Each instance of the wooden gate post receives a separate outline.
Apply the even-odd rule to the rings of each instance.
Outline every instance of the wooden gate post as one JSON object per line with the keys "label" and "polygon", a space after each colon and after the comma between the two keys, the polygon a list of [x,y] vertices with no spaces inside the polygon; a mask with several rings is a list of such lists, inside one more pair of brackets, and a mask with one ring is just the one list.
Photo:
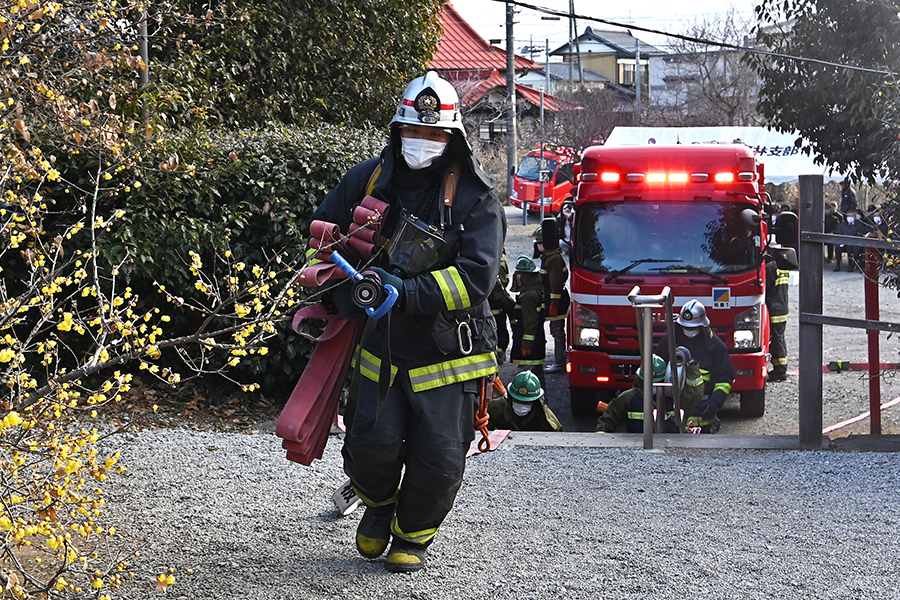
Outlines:
{"label": "wooden gate post", "polygon": [[824,179],[822,175],[800,175],[799,180],[801,241],[800,239],[799,320],[799,443],[800,449],[821,449],[823,437],[823,380],[822,367],[823,353],[822,349],[823,339],[822,325],[817,323],[804,323],[803,314],[822,315],[823,305],[822,297],[824,260],[821,242],[803,241],[802,232],[823,233],[824,211]]}

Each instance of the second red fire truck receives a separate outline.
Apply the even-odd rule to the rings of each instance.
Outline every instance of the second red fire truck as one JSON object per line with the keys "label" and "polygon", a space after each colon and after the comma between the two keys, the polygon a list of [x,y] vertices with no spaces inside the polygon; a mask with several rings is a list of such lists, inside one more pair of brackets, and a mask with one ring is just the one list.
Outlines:
{"label": "second red fire truck", "polygon": [[[521,209],[525,203],[529,212],[541,213],[541,198],[543,197],[543,212],[547,215],[558,213],[564,201],[572,199],[575,188],[574,166],[577,159],[574,149],[562,146],[543,144],[543,160],[540,146],[526,155],[521,162],[513,178],[514,188],[510,198],[510,204]],[[543,175],[543,196],[541,194],[542,184]]]}

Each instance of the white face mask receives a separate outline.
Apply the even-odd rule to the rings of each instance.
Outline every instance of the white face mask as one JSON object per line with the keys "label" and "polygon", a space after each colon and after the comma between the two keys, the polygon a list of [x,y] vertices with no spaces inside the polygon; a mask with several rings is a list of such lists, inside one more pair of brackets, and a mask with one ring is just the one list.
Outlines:
{"label": "white face mask", "polygon": [[874,216],[873,219],[876,225],[880,225],[882,221],[882,218],[879,216]]}
{"label": "white face mask", "polygon": [[512,402],[512,407],[515,414],[520,417],[524,417],[530,413],[532,409],[532,403],[526,404]]}
{"label": "white face mask", "polygon": [[433,161],[442,155],[447,146],[447,142],[439,142],[418,138],[401,138],[402,154],[408,165],[411,169],[416,170],[424,168],[432,164]]}
{"label": "white face mask", "polygon": [[848,224],[854,224],[856,219],[854,218],[856,217],[848,217],[847,220]]}
{"label": "white face mask", "polygon": [[683,332],[686,337],[691,338],[696,337],[700,332],[700,328],[683,328]]}

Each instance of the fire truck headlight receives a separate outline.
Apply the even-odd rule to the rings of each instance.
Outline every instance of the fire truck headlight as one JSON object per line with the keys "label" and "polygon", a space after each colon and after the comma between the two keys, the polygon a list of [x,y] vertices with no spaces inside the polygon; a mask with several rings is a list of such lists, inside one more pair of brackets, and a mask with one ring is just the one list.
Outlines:
{"label": "fire truck headlight", "polygon": [[761,305],[757,304],[752,307],[738,314],[735,318],[734,345],[735,349],[753,349],[761,347],[761,323],[760,318],[761,312]]}
{"label": "fire truck headlight", "polygon": [[518,198],[518,192],[517,190],[513,190],[511,197],[512,198],[517,200]]}
{"label": "fire truck headlight", "polygon": [[734,346],[738,349],[749,349],[755,347],[753,332],[744,330],[745,331],[734,331]]}
{"label": "fire truck headlight", "polygon": [[586,346],[599,346],[599,330],[591,328],[583,328],[580,330],[579,341],[579,345]]}
{"label": "fire truck headlight", "polygon": [[573,309],[571,313],[574,317],[573,321],[575,345],[593,347],[599,347],[599,339],[600,335],[599,324],[599,317],[597,313],[573,301]]}

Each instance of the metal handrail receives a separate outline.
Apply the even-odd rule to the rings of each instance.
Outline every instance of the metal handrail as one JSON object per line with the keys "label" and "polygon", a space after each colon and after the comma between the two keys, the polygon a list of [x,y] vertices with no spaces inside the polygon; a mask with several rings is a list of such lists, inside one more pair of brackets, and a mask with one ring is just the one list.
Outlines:
{"label": "metal handrail", "polygon": [[[643,376],[643,437],[645,449],[653,449],[653,432],[663,433],[666,418],[665,401],[663,389],[670,386],[673,388],[673,396],[676,424],[680,432],[684,430],[681,417],[680,376],[675,362],[674,325],[671,290],[667,285],[659,295],[642,295],[639,286],[634,286],[628,295],[628,299],[635,308],[642,367],[643,374],[652,373],[652,309],[657,308],[664,308],[669,350],[670,363],[673,379],[672,383],[654,384],[651,377]],[[653,390],[655,386],[657,393],[657,410],[655,422],[653,418]]]}

